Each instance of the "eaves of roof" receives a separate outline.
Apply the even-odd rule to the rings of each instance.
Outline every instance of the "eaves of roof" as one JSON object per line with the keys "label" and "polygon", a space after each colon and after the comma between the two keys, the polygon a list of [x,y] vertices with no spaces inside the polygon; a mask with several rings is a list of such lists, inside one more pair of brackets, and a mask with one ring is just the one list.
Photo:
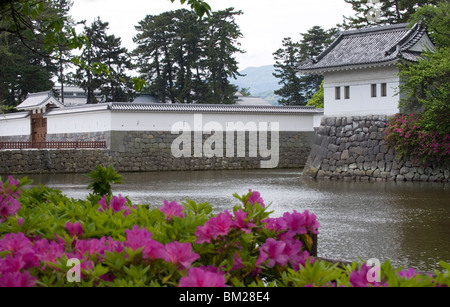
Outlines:
{"label": "eaves of roof", "polygon": [[146,104],[124,103],[111,103],[109,107],[113,112],[170,112],[175,113],[179,112],[186,113],[237,113],[270,114],[320,114],[321,112],[313,107],[299,106],[262,106],[240,105],[217,105],[195,104]]}
{"label": "eaves of roof", "polygon": [[19,105],[16,108],[19,110],[27,110],[36,109],[46,105],[50,100],[54,104],[59,107],[63,107],[63,105],[50,93],[52,92],[40,92],[38,93],[33,93],[29,94],[25,100]]}
{"label": "eaves of roof", "polygon": [[235,105],[217,105],[195,104],[150,104],[122,103],[113,102],[109,103],[104,103],[88,105],[68,107],[57,109],[53,109],[48,111],[44,116],[53,116],[71,114],[108,111],[117,112],[161,113],[211,113],[260,114],[300,114],[298,115],[322,114],[324,110],[319,110],[313,107],[305,106],[281,106]]}
{"label": "eaves of roof", "polygon": [[347,31],[340,33],[337,39],[323,52],[317,57],[303,62],[298,65],[299,72],[314,73],[372,67],[391,65],[396,63],[402,59],[413,61],[418,61],[418,54],[407,49],[413,46],[419,41],[426,32],[425,28],[417,24],[413,28],[409,29],[406,24],[396,24],[398,25],[382,26],[365,29]]}

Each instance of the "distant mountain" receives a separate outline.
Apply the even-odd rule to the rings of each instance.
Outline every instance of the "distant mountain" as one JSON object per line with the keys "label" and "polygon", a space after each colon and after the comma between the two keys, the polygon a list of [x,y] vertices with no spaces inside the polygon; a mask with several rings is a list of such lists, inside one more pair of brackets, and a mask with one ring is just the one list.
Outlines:
{"label": "distant mountain", "polygon": [[278,83],[279,79],[275,78],[273,75],[275,69],[273,65],[266,65],[268,66],[255,67],[251,67],[247,68],[240,72],[243,76],[236,79],[231,79],[230,82],[240,88],[249,88],[250,92],[252,96],[258,96],[264,99],[274,105],[278,105],[278,101],[279,97],[274,95],[274,91],[279,89],[281,87]]}

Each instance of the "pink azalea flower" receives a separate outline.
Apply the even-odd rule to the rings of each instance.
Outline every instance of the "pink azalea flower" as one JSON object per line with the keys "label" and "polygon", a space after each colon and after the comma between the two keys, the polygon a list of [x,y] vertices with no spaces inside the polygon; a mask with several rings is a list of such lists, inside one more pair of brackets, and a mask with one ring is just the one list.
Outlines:
{"label": "pink azalea flower", "polygon": [[187,271],[187,276],[181,278],[180,280],[179,287],[226,287],[225,280],[223,274],[217,273],[207,270],[200,268],[192,268]]}
{"label": "pink azalea flower", "polygon": [[9,195],[1,195],[0,193],[0,217],[6,218],[10,216],[14,216],[20,209],[21,207],[19,202],[13,196]]}
{"label": "pink azalea flower", "polygon": [[211,241],[211,234],[209,225],[205,224],[204,226],[199,226],[198,225],[197,230],[195,233],[196,238],[197,238],[195,243],[197,244],[206,243],[210,243]]}
{"label": "pink azalea flower", "polygon": [[216,239],[219,235],[223,235],[223,236],[227,235],[233,221],[231,215],[227,210],[212,218],[208,221],[207,222],[210,229],[211,236]]}
{"label": "pink azalea flower", "polygon": [[178,217],[183,218],[183,210],[184,210],[183,206],[174,201],[169,203],[167,200],[165,201],[164,202],[164,206],[160,208],[160,211],[164,213],[166,217],[167,220],[172,220],[174,216]]}
{"label": "pink azalea flower", "polygon": [[181,243],[176,241],[166,244],[165,249],[166,249],[167,257],[166,261],[180,266],[181,269],[185,269],[191,266],[192,262],[193,262],[201,257],[199,255],[192,251],[192,247],[191,243]]}
{"label": "pink azalea flower", "polygon": [[122,242],[113,240],[111,237],[108,237],[107,245],[105,250],[111,252],[115,252],[119,253],[123,251],[124,249]]}
{"label": "pink azalea flower", "polygon": [[307,210],[302,213],[298,213],[295,209],[292,214],[287,212],[283,214],[283,219],[286,226],[288,230],[286,234],[286,238],[292,238],[297,235],[305,234],[309,232],[314,233],[318,233],[318,229],[320,225],[315,214],[310,214]]}
{"label": "pink azalea flower", "polygon": [[[101,207],[104,210],[108,210],[109,208],[109,206],[106,200],[106,196],[105,194],[102,198],[102,199],[99,200],[98,203]],[[103,210],[98,209],[101,211]]]}
{"label": "pink azalea flower", "polygon": [[36,282],[36,278],[35,277],[30,275],[31,274],[27,271],[23,272],[25,273],[17,272],[11,272],[4,274],[0,277],[0,287],[31,287],[35,286]]}
{"label": "pink azalea flower", "polygon": [[198,226],[195,234],[197,238],[196,242],[197,244],[206,243],[210,243],[212,239],[216,239],[220,236],[224,236],[227,235],[229,230],[233,223],[233,219],[231,215],[228,211],[225,211],[216,216],[211,218],[206,222],[204,226]]}
{"label": "pink azalea flower", "polygon": [[168,255],[166,251],[165,246],[159,242],[156,241],[152,239],[145,244],[143,251],[142,249],[142,254],[144,259],[162,259],[167,261],[168,257]]}
{"label": "pink azalea flower", "polygon": [[314,261],[314,259],[310,257],[310,255],[308,251],[303,251],[301,250],[302,244],[300,241],[294,240],[287,240],[289,241],[285,241],[286,245],[284,252],[288,257],[289,258],[289,262],[291,266],[294,270],[298,271],[300,267],[300,265],[305,266],[305,265],[308,260],[308,258],[311,265]]}
{"label": "pink azalea flower", "polygon": [[288,260],[289,260],[288,256],[284,252],[286,247],[286,243],[281,241],[277,241],[272,238],[268,238],[265,242],[260,249],[260,259],[261,263],[268,259],[270,260],[267,264],[268,267],[273,267],[276,263],[282,266],[287,264]]}
{"label": "pink azalea flower", "polygon": [[12,255],[22,255],[32,251],[33,247],[29,239],[22,233],[10,233],[5,235],[3,239],[0,239],[0,251],[7,251]]}
{"label": "pink azalea flower", "polygon": [[142,248],[142,254],[145,259],[166,259],[167,257],[164,245],[152,239],[152,232],[147,231],[145,227],[141,230],[138,225],[135,225],[132,230],[124,230],[127,234],[127,239],[124,243],[125,246],[135,250]]}
{"label": "pink azalea flower", "polygon": [[131,229],[133,230],[125,230],[125,231],[127,235],[127,239],[125,243],[124,242],[125,246],[131,248],[132,250],[136,250],[140,248],[145,246],[145,245],[152,237],[152,233],[145,228],[145,227],[141,230],[138,225],[136,225]]}
{"label": "pink azalea flower", "polygon": [[[131,212],[131,211],[130,207],[126,206],[128,200],[120,195],[119,193],[119,196],[113,196],[111,200],[109,206],[107,202],[106,195],[102,196],[104,197],[97,202],[100,206],[99,211],[102,211],[109,210],[110,207],[114,212],[117,212],[124,211],[124,216],[128,216]],[[137,207],[133,205],[132,207],[133,209],[137,209]]]}
{"label": "pink azalea flower", "polygon": [[370,267],[365,264],[363,264],[359,270],[357,270],[353,271],[351,275],[349,280],[353,287],[365,287],[374,286],[378,287],[382,285],[381,283],[377,282],[369,282],[367,278],[368,273],[371,269],[371,267]]}
{"label": "pink azalea flower", "polygon": [[310,214],[308,210],[304,210],[303,214],[305,217],[305,224],[308,231],[315,234],[318,234],[318,228],[320,227],[320,223],[317,220],[317,216],[314,214]]}
{"label": "pink azalea flower", "polygon": [[305,217],[301,214],[297,212],[296,213],[295,209],[293,213],[289,213],[287,212],[283,214],[283,218],[288,228],[287,236],[289,237],[293,237],[297,234],[306,234],[307,232],[305,221]]}
{"label": "pink azalea flower", "polygon": [[256,203],[260,204],[263,207],[265,207],[264,201],[261,197],[261,194],[259,192],[250,190],[248,191],[252,192],[252,193],[248,199],[248,202],[253,205]]}
{"label": "pink azalea flower", "polygon": [[82,258],[85,256],[89,257],[94,255],[103,256],[104,256],[104,252],[109,249],[106,245],[106,239],[107,238],[103,237],[99,239],[79,240],[77,241],[75,245],[76,258]]}
{"label": "pink azalea flower", "polygon": [[6,273],[17,272],[19,272],[25,266],[25,262],[23,261],[22,257],[13,257],[9,255],[7,255],[4,259],[0,258],[0,276]]}
{"label": "pink azalea flower", "polygon": [[279,232],[284,230],[287,229],[287,225],[284,219],[282,218],[268,218],[264,220],[261,221],[264,223],[266,223],[266,229],[273,231]]}
{"label": "pink azalea flower", "polygon": [[234,216],[235,216],[234,220],[232,224],[233,227],[240,229],[245,233],[250,233],[252,227],[256,227],[256,225],[255,224],[250,222],[246,222],[247,214],[249,213],[245,212],[243,212],[240,208],[239,210],[234,212]]}
{"label": "pink azalea flower", "polygon": [[407,279],[414,278],[416,274],[416,273],[415,269],[411,268],[410,268],[407,270],[399,271],[398,273],[400,277],[403,277]]}
{"label": "pink azalea flower", "polygon": [[65,225],[66,230],[67,230],[72,237],[76,236],[78,237],[80,237],[84,234],[82,226],[79,222],[72,223],[68,221]]}
{"label": "pink azalea flower", "polygon": [[123,197],[119,194],[119,196],[113,196],[110,202],[110,207],[114,212],[118,212],[127,208],[125,205],[127,203],[127,199]]}
{"label": "pink azalea flower", "polygon": [[35,254],[41,262],[48,262],[55,263],[56,259],[58,259],[64,254],[65,248],[63,244],[52,241],[49,242],[47,239],[43,239],[36,241],[34,245],[34,252]]}

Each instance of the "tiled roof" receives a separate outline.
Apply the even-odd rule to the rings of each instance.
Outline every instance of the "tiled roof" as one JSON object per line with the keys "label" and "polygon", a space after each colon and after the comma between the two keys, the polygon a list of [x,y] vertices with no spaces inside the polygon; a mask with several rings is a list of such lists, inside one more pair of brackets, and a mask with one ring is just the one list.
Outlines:
{"label": "tiled roof", "polygon": [[189,112],[193,113],[197,112],[210,113],[260,113],[283,114],[302,114],[321,113],[313,107],[295,106],[261,106],[239,105],[216,105],[194,104],[147,104],[125,103],[111,103],[109,108],[113,111],[144,112]]}
{"label": "tiled roof", "polygon": [[47,91],[49,92],[44,92],[32,93],[28,94],[27,98],[19,105],[17,107],[18,110],[29,110],[42,108],[48,104],[52,104],[58,107],[63,107],[63,105],[55,98],[51,92],[52,91]]}
{"label": "tiled roof", "polygon": [[317,57],[298,64],[298,70],[301,72],[321,72],[329,70],[337,70],[356,66],[381,65],[386,65],[396,63],[399,59],[403,59],[411,61],[417,61],[420,56],[420,52],[409,50],[415,46],[424,35],[427,35],[426,29],[418,24],[409,30],[408,24],[395,24],[397,25],[381,26],[347,31],[340,33],[336,40],[323,52]]}

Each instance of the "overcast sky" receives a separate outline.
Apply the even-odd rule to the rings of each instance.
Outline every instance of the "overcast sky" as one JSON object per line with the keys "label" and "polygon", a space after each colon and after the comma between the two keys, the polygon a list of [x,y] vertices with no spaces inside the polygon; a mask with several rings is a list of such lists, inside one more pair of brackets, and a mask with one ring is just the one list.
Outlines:
{"label": "overcast sky", "polygon": [[[290,37],[297,42],[300,38],[300,34],[317,25],[327,29],[343,21],[343,15],[349,16],[353,14],[351,6],[343,0],[205,0],[211,6],[213,11],[233,7],[237,10],[242,10],[244,14],[235,18],[244,36],[241,41],[241,47],[247,53],[236,55],[241,70],[246,68],[274,64],[273,53],[279,48],[284,37]],[[169,0],[75,0],[70,13],[77,21],[86,20],[88,24],[92,23],[96,17],[100,17],[103,22],[109,22],[109,33],[122,38],[122,45],[130,50],[135,49],[132,39],[137,33],[134,26],[147,15],[157,15],[163,12],[188,7],[177,0],[173,3]]]}

